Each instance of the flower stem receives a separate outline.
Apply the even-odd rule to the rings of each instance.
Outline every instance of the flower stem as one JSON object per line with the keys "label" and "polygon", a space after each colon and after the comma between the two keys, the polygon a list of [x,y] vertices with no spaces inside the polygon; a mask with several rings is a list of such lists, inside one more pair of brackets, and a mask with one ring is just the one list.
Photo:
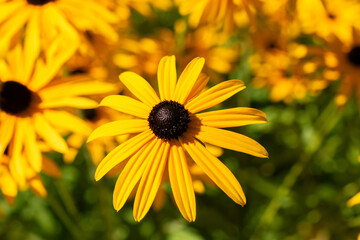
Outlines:
{"label": "flower stem", "polygon": [[66,212],[61,205],[57,199],[51,195],[48,195],[48,201],[50,205],[50,206],[54,211],[55,213],[59,218],[65,226],[69,232],[72,236],[73,239],[78,240],[82,240],[86,239],[84,235],[85,234],[82,234],[78,226],[66,213]]}

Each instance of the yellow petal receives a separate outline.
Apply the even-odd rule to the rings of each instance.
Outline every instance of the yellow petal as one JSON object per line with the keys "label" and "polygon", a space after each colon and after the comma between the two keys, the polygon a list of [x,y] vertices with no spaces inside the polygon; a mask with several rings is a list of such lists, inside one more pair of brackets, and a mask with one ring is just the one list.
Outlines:
{"label": "yellow petal", "polygon": [[88,136],[91,132],[92,130],[90,126],[82,119],[72,114],[65,111],[49,110],[44,110],[43,113],[45,118],[50,122],[52,126],[57,127],[61,129],[81,134],[84,136]]}
{"label": "yellow petal", "polygon": [[184,104],[188,96],[193,88],[196,81],[205,63],[205,62],[204,58],[197,57],[190,62],[183,71],[178,80],[175,91],[174,96],[174,100],[180,103],[180,104]]}
{"label": "yellow petal", "polygon": [[182,140],[182,144],[185,149],[198,166],[203,170],[206,175],[210,177],[217,186],[221,189],[234,201],[242,206],[246,204],[246,199],[243,191],[240,184],[236,178],[228,168],[218,159],[208,152],[204,146],[196,140],[192,140],[186,139],[186,141]]}
{"label": "yellow petal", "polygon": [[31,178],[30,182],[29,184],[31,189],[40,197],[44,198],[47,194],[47,192],[41,180],[38,176]]}
{"label": "yellow petal", "polygon": [[[46,53],[49,52],[55,52],[56,54],[50,58],[48,58],[45,67],[40,71],[36,71],[33,76],[31,81],[27,86],[34,91],[36,91],[48,84],[52,80],[54,79],[56,75],[64,64],[74,53],[77,47],[71,44],[65,46],[64,48],[63,43],[67,40],[60,36],[55,39],[52,43],[47,49]],[[64,93],[64,96],[69,96],[66,90],[61,93]]]}
{"label": "yellow petal", "polygon": [[105,147],[97,142],[92,142],[94,143],[89,143],[87,144],[87,148],[90,154],[92,161],[95,166],[97,166],[100,162],[105,156]]}
{"label": "yellow petal", "polygon": [[39,28],[40,24],[39,13],[40,9],[38,8],[34,8],[30,18],[27,24],[26,31],[25,29],[24,50],[24,57],[25,55],[24,62],[25,66],[24,73],[24,79],[28,80],[33,70],[34,64],[36,60],[40,53],[40,33]]}
{"label": "yellow petal", "polygon": [[202,73],[201,72],[191,91],[189,95],[185,101],[186,102],[187,102],[198,95],[199,94],[204,90],[210,78],[206,74]]}
{"label": "yellow petal", "polygon": [[190,222],[195,221],[196,215],[196,208],[195,195],[191,176],[189,170],[185,154],[181,146],[176,141],[172,141],[171,144],[170,154],[168,167],[169,175],[171,186],[176,203],[182,215]]}
{"label": "yellow petal", "polygon": [[242,126],[252,124],[266,123],[267,122],[265,113],[259,110],[251,108],[240,107],[236,108],[214,111],[197,114],[195,115],[201,120],[201,124],[208,126],[220,128],[225,128]]}
{"label": "yellow petal", "polygon": [[146,119],[148,118],[152,108],[149,107],[143,103],[139,101],[127,96],[117,95],[106,96],[100,103],[99,106],[106,106],[118,111],[131,115],[142,118]]}
{"label": "yellow petal", "polygon": [[174,94],[175,88],[176,86],[177,76],[175,58],[175,56],[166,56],[161,59],[158,67],[158,71],[157,75],[158,79],[158,84],[160,96],[161,100],[171,100],[171,99]]}
{"label": "yellow petal", "polygon": [[8,197],[16,197],[17,195],[18,190],[17,185],[10,173],[6,170],[3,170],[1,176],[1,193]]}
{"label": "yellow petal", "polygon": [[131,119],[127,120],[120,120],[112,122],[110,122],[100,126],[93,131],[89,137],[87,141],[88,142],[92,141],[101,137],[112,136],[127,134],[143,132],[149,129],[148,122],[147,120],[139,119]]}
{"label": "yellow petal", "polygon": [[161,101],[154,90],[146,80],[137,74],[132,72],[125,72],[119,75],[119,77],[121,81],[130,91],[132,93],[141,101],[148,106],[152,108],[154,106]]}
{"label": "yellow petal", "polygon": [[19,120],[18,119],[16,129],[14,133],[14,136],[12,148],[10,148],[10,153],[11,159],[9,165],[10,171],[15,180],[19,186],[20,188],[24,188],[26,183],[25,169],[26,164],[22,154],[23,147],[24,133],[21,128],[21,124]]}
{"label": "yellow petal", "polygon": [[1,35],[0,42],[0,50],[4,50],[3,47],[9,45],[10,41],[18,31],[22,29],[29,18],[30,15],[32,11],[32,9],[28,8],[22,8],[21,10],[17,12],[18,13],[14,15],[8,19],[1,25],[0,32],[0,37]]}
{"label": "yellow petal", "polygon": [[53,100],[69,97],[85,95],[94,95],[108,93],[117,89],[113,84],[107,83],[100,81],[78,80],[72,79],[70,77],[68,81],[60,81],[49,85],[45,88],[40,90],[39,94],[41,98],[47,101],[51,101],[48,99],[55,99]]}
{"label": "yellow petal", "polygon": [[24,120],[23,123],[23,127],[22,131],[24,131],[25,132],[24,137],[24,141],[25,153],[27,157],[27,160],[29,164],[36,172],[40,172],[42,167],[42,156],[39,148],[36,141],[36,135],[33,127],[29,121],[30,120]]}
{"label": "yellow petal", "polygon": [[17,12],[25,3],[26,2],[18,1],[15,1],[11,2],[1,3],[0,8],[0,22],[2,22],[7,18]]}
{"label": "yellow petal", "polygon": [[43,114],[34,114],[33,121],[34,126],[36,131],[45,142],[54,150],[61,153],[65,153],[68,150],[67,145],[65,141],[53,128],[48,122],[42,115]]}
{"label": "yellow petal", "polygon": [[349,200],[348,200],[347,204],[350,208],[351,207],[360,203],[360,192],[358,193]]}
{"label": "yellow petal", "polygon": [[155,198],[157,192],[160,186],[167,161],[169,152],[170,144],[169,142],[165,142],[161,139],[157,139],[157,141],[161,142],[159,151],[152,151],[149,156],[146,162],[146,167],[144,171],[143,175],[140,181],[138,189],[135,197],[133,214],[134,214],[135,221],[140,221],[146,214],[150,208]]}
{"label": "yellow petal", "polygon": [[95,108],[99,105],[98,104],[97,102],[88,98],[80,97],[67,97],[63,98],[55,99],[46,100],[46,99],[42,102],[40,103],[38,107],[43,109],[46,108],[50,108],[67,107],[71,107],[81,109],[88,109]]}
{"label": "yellow petal", "polygon": [[118,212],[122,208],[128,198],[136,185],[139,181],[145,169],[146,165],[146,160],[148,160],[150,156],[149,157],[150,151],[154,155],[158,150],[160,146],[161,142],[154,139],[140,150],[133,156],[130,159],[122,171],[116,183],[113,195],[113,201],[114,207]]}
{"label": "yellow petal", "polygon": [[0,121],[1,119],[0,126],[0,159],[2,159],[2,156],[9,143],[10,140],[13,136],[14,129],[16,121],[16,117],[3,113],[2,115],[0,111]]}
{"label": "yellow petal", "polygon": [[245,87],[244,83],[240,80],[230,80],[221,83],[207,90],[191,100],[184,107],[189,110],[191,113],[195,113],[211,107],[224,101],[238,92],[244,89]]}
{"label": "yellow petal", "polygon": [[114,167],[120,163],[125,160],[144,146],[149,141],[155,137],[150,129],[139,134],[123,143],[110,152],[100,163],[97,168],[95,173],[95,177],[96,181],[100,180],[102,177]]}
{"label": "yellow petal", "polygon": [[201,126],[200,130],[195,137],[204,142],[217,146],[228,149],[245,153],[258,157],[267,158],[268,154],[264,147],[262,146],[254,140],[248,137],[241,134],[226,130],[210,127],[205,126]]}
{"label": "yellow petal", "polygon": [[67,40],[65,41],[66,45],[70,48],[77,48],[79,44],[79,40],[77,31],[75,29],[69,22],[66,17],[63,13],[61,9],[57,6],[56,5],[64,3],[62,2],[64,1],[60,2],[55,5],[51,4],[49,4],[43,7],[46,7],[45,11],[46,18],[44,17],[46,19],[53,19],[56,25],[56,28],[60,30],[61,34],[62,35],[66,36]]}

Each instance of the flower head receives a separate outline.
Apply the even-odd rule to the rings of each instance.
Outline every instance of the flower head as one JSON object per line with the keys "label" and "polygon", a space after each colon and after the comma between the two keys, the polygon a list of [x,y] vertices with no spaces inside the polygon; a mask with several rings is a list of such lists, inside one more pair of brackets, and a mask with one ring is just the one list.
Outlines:
{"label": "flower head", "polygon": [[257,142],[243,135],[218,128],[233,127],[266,122],[265,114],[259,110],[247,108],[236,108],[202,113],[198,113],[219,103],[246,88],[241,80],[232,80],[223,82],[207,90],[202,92],[209,79],[200,74],[205,62],[203,58],[196,58],[191,61],[177,80],[175,56],[161,58],[158,69],[158,82],[160,98],[146,80],[133,72],[125,72],[120,75],[120,80],[131,92],[137,99],[119,95],[106,97],[100,104],[134,116],[139,119],[120,120],[103,125],[93,131],[88,140],[91,141],[100,137],[132,133],[137,135],[117,147],[104,158],[96,170],[95,177],[98,180],[120,163],[127,162],[118,179],[114,190],[113,201],[116,210],[120,210],[123,206],[136,185],[138,184],[134,205],[134,217],[138,222],[143,218],[150,208],[161,184],[164,175],[168,175],[176,204],[184,217],[189,221],[194,221],[196,216],[196,209],[194,189],[186,152],[202,170],[207,175],[231,198],[237,203],[243,206],[246,202],[245,196],[237,179],[227,167],[204,147],[203,142],[265,158],[268,156],[266,150]]}
{"label": "flower head", "polygon": [[0,60],[0,164],[7,166],[13,178],[19,186],[24,186],[28,179],[28,171],[35,175],[44,170],[42,152],[39,144],[40,138],[53,151],[64,153],[68,150],[67,144],[59,132],[63,130],[84,134],[92,132],[83,120],[67,111],[66,108],[94,108],[98,103],[84,96],[112,92],[114,85],[88,79],[83,76],[77,76],[67,79],[57,78],[57,74],[64,63],[71,55],[72,51],[68,52],[56,47],[60,38],[51,47],[52,54],[45,59],[39,58],[31,75],[27,76],[21,66],[25,65],[24,51],[19,44],[9,54],[7,59]]}

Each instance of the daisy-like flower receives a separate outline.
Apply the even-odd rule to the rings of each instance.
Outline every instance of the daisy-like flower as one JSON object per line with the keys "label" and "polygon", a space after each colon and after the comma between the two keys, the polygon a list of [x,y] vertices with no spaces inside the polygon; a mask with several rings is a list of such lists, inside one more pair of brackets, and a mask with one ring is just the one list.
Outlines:
{"label": "daisy-like flower", "polygon": [[320,64],[316,62],[315,57],[310,54],[309,48],[304,45],[296,43],[293,38],[282,32],[277,28],[270,28],[270,30],[265,29],[253,35],[254,54],[250,56],[249,61],[250,68],[254,76],[252,82],[255,87],[266,88],[270,89],[270,99],[273,101],[281,101],[290,102],[295,99],[300,100],[308,95],[316,95],[328,85],[329,81],[325,80],[317,70]]}
{"label": "daisy-like flower", "polygon": [[[67,144],[59,133],[61,131],[77,132],[83,134],[88,134],[92,131],[83,120],[68,112],[65,108],[93,108],[97,106],[97,102],[83,96],[108,93],[114,90],[113,85],[98,81],[88,79],[82,75],[65,79],[56,78],[58,71],[70,57],[73,51],[66,52],[59,45],[63,40],[59,38],[49,49],[49,54],[46,62],[41,58],[36,63],[36,67],[29,78],[25,77],[23,68],[25,59],[23,50],[19,45],[9,52],[7,59],[0,62],[0,161],[3,161],[4,152],[8,147],[9,166],[12,176],[21,186],[26,180],[26,170],[29,166],[37,173],[42,170],[42,156],[38,141],[42,140],[54,151],[64,153],[68,150]],[[23,164],[23,159],[27,160],[27,164]]]}
{"label": "daisy-like flower", "polygon": [[118,37],[116,31],[110,26],[118,21],[116,15],[105,8],[100,4],[93,0],[86,1],[80,0],[5,0],[0,2],[0,53],[4,54],[12,44],[21,42],[22,36],[24,37],[26,64],[25,66],[28,73],[32,70],[32,64],[43,49],[47,48],[50,42],[61,35],[66,37],[68,45],[74,45],[79,46],[80,34],[89,31],[101,35],[109,40],[116,41]]}
{"label": "daisy-like flower", "polygon": [[360,31],[353,31],[352,45],[346,45],[338,40],[333,41],[329,45],[330,50],[324,54],[325,64],[328,69],[330,73],[335,73],[335,76],[338,76],[337,80],[342,76],[340,89],[338,94],[335,99],[336,103],[340,106],[343,106],[348,100],[353,93],[355,93],[357,98],[358,103],[360,103],[360,85],[359,81],[360,69]]}
{"label": "daisy-like flower", "polygon": [[189,32],[185,37],[184,43],[184,47],[183,51],[180,51],[178,55],[181,56],[183,66],[196,56],[203,57],[206,59],[206,73],[212,76],[211,72],[219,73],[223,74],[228,73],[232,70],[235,64],[238,59],[240,48],[236,43],[228,44],[228,39],[223,33],[216,30],[216,28],[208,26],[198,28],[193,32]]}
{"label": "daisy-like flower", "polygon": [[351,35],[353,26],[358,29],[360,28],[360,5],[358,1],[348,0],[298,0],[296,4],[298,18],[305,33],[310,34],[316,33],[319,36],[328,40],[332,40],[335,36],[345,44],[351,44],[352,37]]}
{"label": "daisy-like flower", "polygon": [[118,42],[118,46],[119,48],[113,59],[114,64],[123,70],[131,71],[141,75],[144,75],[152,79],[156,75],[157,71],[157,65],[160,60],[162,56],[166,55],[170,52],[174,51],[175,45],[175,39],[174,34],[170,31],[166,29],[161,29],[154,37],[150,38],[149,37],[143,38],[125,37],[121,38]]}
{"label": "daisy-like flower", "polygon": [[200,112],[222,102],[245,88],[244,83],[239,80],[226,81],[202,92],[208,81],[208,77],[199,77],[205,62],[203,58],[195,58],[190,62],[177,80],[175,57],[169,56],[161,59],[158,69],[158,82],[160,98],[146,80],[132,72],[124,72],[119,77],[121,81],[137,99],[126,96],[116,95],[105,97],[100,104],[137,117],[138,119],[120,120],[106,124],[94,130],[87,141],[89,142],[100,137],[127,134],[132,133],[137,135],[118,146],[103,159],[98,166],[95,175],[95,179],[99,180],[112,169],[120,164],[126,163],[116,183],[113,196],[113,203],[116,210],[120,210],[123,206],[136,185],[138,185],[134,202],[134,219],[139,222],[147,213],[153,202],[164,177],[168,175],[176,204],[183,216],[189,221],[194,221],[196,217],[196,209],[194,188],[186,154],[201,168],[204,173],[232,199],[238,204],[243,205],[247,202],[244,193],[238,181],[231,171],[202,144],[207,143],[220,147],[242,152],[264,158],[268,157],[267,151],[257,142],[243,135],[219,128],[234,127],[257,123],[266,123],[265,114],[259,110],[248,108],[235,108],[202,113]]}
{"label": "daisy-like flower", "polygon": [[[13,165],[9,165],[10,161],[9,155],[5,154],[2,158],[0,162],[0,189],[5,199],[8,204],[13,204],[19,190],[23,191],[29,188],[36,194],[40,197],[45,197],[47,194],[46,188],[45,188],[38,172],[37,172],[29,165],[29,161],[25,159],[24,153],[20,156],[21,162],[24,166],[25,172],[25,181],[19,182],[16,178],[12,173],[13,172],[11,168]],[[56,178],[60,176],[60,171],[56,164],[49,159],[45,157],[41,160],[45,170],[44,172],[48,175]]]}
{"label": "daisy-like flower", "polygon": [[235,26],[241,26],[247,24],[249,20],[253,19],[255,10],[249,0],[200,0],[195,2],[191,0],[178,0],[180,14],[185,15],[189,15],[189,25],[194,28],[200,25],[215,25],[224,28],[226,32],[231,32]]}

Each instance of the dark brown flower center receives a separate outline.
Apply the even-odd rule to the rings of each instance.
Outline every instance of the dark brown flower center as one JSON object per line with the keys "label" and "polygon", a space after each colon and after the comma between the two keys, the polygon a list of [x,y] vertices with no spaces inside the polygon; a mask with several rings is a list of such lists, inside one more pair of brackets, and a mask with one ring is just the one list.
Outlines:
{"label": "dark brown flower center", "polygon": [[83,109],[83,113],[85,118],[86,119],[90,121],[95,121],[97,119],[98,115],[98,113],[96,109],[85,109],[84,111]]}
{"label": "dark brown flower center", "polygon": [[360,46],[354,46],[351,50],[347,55],[348,61],[349,59],[350,63],[357,67],[360,67]]}
{"label": "dark brown flower center", "polygon": [[32,93],[27,87],[18,82],[14,81],[8,81],[3,83],[1,88],[0,95],[0,109],[6,113],[15,115],[20,113],[24,111],[30,106],[32,99],[33,94]]}
{"label": "dark brown flower center", "polygon": [[49,2],[56,1],[54,0],[27,0],[28,3],[34,5],[43,5],[48,3]]}
{"label": "dark brown flower center", "polygon": [[328,13],[328,17],[333,20],[337,18],[336,17],[334,14],[330,13]]}
{"label": "dark brown flower center", "polygon": [[149,126],[157,137],[166,140],[176,139],[182,135],[183,133],[187,131],[189,122],[190,122],[189,112],[185,109],[183,105],[178,103],[174,101],[164,101],[154,106],[148,117]]}

